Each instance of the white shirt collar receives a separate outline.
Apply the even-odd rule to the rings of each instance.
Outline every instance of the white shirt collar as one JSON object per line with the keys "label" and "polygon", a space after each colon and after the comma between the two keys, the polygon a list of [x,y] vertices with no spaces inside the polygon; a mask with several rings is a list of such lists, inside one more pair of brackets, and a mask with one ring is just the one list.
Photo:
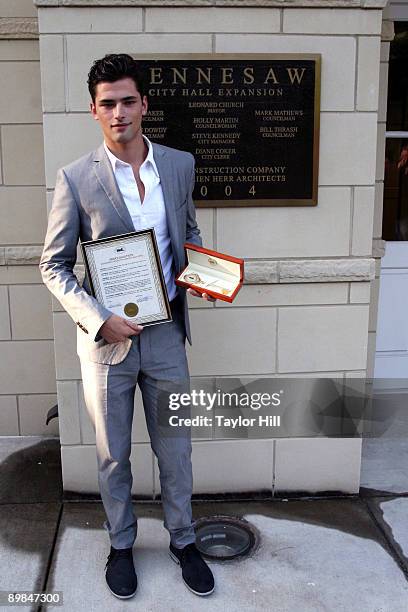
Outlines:
{"label": "white shirt collar", "polygon": [[[143,134],[143,138],[148,148],[148,153],[142,165],[141,166],[150,162],[157,177],[159,178],[158,170],[154,159],[152,142],[151,144],[150,140]],[[104,147],[111,164],[114,172],[115,172],[117,164],[118,165],[130,166],[130,164],[121,160],[114,155],[107,146],[104,140]]]}

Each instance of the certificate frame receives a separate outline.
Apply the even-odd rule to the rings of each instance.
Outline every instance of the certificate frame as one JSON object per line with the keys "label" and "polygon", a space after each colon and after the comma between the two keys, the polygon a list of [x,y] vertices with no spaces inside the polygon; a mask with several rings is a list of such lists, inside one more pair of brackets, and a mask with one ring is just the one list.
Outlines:
{"label": "certificate frame", "polygon": [[[171,310],[154,228],[149,228],[143,230],[81,242],[80,245],[87,277],[92,295],[97,301],[117,315],[144,327],[172,321]],[[145,296],[140,299],[139,294],[143,292],[143,287],[138,294],[137,287],[122,289],[122,293],[118,290],[112,295],[112,274],[109,278],[109,272],[120,275],[121,258],[124,266],[129,265],[137,266],[139,262],[145,265],[148,273],[147,284],[151,285],[147,288],[150,298]],[[101,269],[105,263],[105,270],[105,280],[101,273]],[[140,248],[144,250],[144,255],[137,253]],[[122,275],[118,282],[126,282]],[[108,298],[106,294],[107,287],[110,291]],[[111,301],[116,301],[113,309]],[[107,262],[112,268],[106,268]],[[144,261],[140,260],[144,256]]]}

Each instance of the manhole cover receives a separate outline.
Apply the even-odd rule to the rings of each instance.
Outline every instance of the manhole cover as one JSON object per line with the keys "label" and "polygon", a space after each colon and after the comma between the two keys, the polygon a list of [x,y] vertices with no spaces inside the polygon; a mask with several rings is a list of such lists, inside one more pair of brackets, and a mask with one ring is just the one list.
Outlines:
{"label": "manhole cover", "polygon": [[258,546],[259,540],[259,533],[257,529],[247,521],[241,518],[226,516],[212,516],[208,517],[202,517],[195,522],[196,542],[196,546],[203,555],[210,559],[225,560],[229,560],[248,555],[251,552]]}

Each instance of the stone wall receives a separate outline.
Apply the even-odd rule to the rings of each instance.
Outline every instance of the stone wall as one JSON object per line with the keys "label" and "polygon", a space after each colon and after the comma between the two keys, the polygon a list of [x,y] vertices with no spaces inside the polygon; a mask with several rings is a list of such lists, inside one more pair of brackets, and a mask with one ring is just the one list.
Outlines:
{"label": "stone wall", "polygon": [[46,206],[43,145],[41,93],[37,12],[31,0],[0,0],[0,80],[1,84],[0,115],[1,172],[0,178],[0,435],[58,435],[58,420],[53,420],[47,427],[45,421],[47,412],[56,402],[56,391],[51,303],[50,295],[42,283],[38,268],[38,259],[46,228]]}
{"label": "stone wall", "polygon": [[[97,125],[89,118],[85,76],[93,59],[109,52],[151,53],[222,52],[226,53],[287,52],[322,53],[322,85],[318,207],[309,208],[200,209],[197,214],[206,246],[246,257],[247,282],[233,305],[190,303],[194,345],[188,354],[193,377],[260,376],[343,377],[345,381],[366,375],[368,339],[375,340],[375,314],[372,310],[369,335],[370,300],[376,308],[372,236],[378,237],[381,197],[381,159],[375,153],[383,147],[380,134],[377,142],[377,121],[383,122],[384,105],[378,114],[382,3],[378,1],[292,2],[289,9],[284,2],[240,2],[236,9],[233,2],[171,2],[38,0],[45,144],[45,180],[48,202],[51,201],[57,168],[96,146],[101,139]],[[32,116],[33,104],[1,129],[2,157],[11,155],[4,147],[8,129],[15,129],[12,145],[21,147],[13,159],[30,158],[30,190],[41,190],[42,209],[31,216],[27,235],[21,232],[25,218],[22,198],[12,205],[18,213],[5,219],[16,226],[1,234],[0,263],[14,263],[0,268],[9,287],[3,294],[2,308],[12,322],[3,330],[5,350],[15,351],[0,368],[0,387],[6,410],[16,415],[20,393],[53,404],[54,379],[49,302],[35,266],[38,256],[45,227],[44,181],[38,164],[40,143],[32,155],[33,131],[41,129],[41,115]],[[290,489],[358,491],[361,442],[353,439],[209,440],[201,438],[194,441],[195,492],[253,489],[265,489],[271,492]],[[75,351],[75,325],[54,299],[55,356],[65,490],[97,491],[94,437],[84,407],[78,360]],[[137,395],[132,450],[136,494],[155,496],[159,491],[158,469],[151,452],[140,401]],[[28,178],[17,163],[11,161],[3,167],[3,190],[27,187]],[[27,49],[25,56],[15,44],[13,62],[38,66],[38,56],[27,56],[35,50],[36,40],[19,40]],[[28,321],[25,302],[39,311],[38,318],[49,331]],[[15,14],[15,26],[27,31],[29,15]],[[11,381],[21,380],[26,386],[9,390]],[[235,469],[243,454],[253,459]],[[41,350],[47,351],[47,366],[40,363]],[[30,3],[15,2],[18,12]],[[12,359],[22,374],[10,370]],[[381,244],[377,241],[375,254],[380,255]],[[34,206],[32,195],[26,205]],[[37,386],[26,387],[31,379]],[[26,361],[30,371],[22,371]],[[243,4],[262,5],[243,8]]]}
{"label": "stone wall", "polygon": [[382,221],[384,189],[385,138],[387,111],[388,71],[390,44],[394,37],[394,31],[393,22],[385,18],[390,10],[385,10],[382,26],[379,83],[378,123],[377,130],[377,148],[375,194],[375,205],[373,229],[373,256],[375,260],[375,278],[371,283],[369,329],[367,376],[373,378],[374,372],[376,349],[376,339],[380,282],[381,260],[385,252],[385,243],[382,239]]}

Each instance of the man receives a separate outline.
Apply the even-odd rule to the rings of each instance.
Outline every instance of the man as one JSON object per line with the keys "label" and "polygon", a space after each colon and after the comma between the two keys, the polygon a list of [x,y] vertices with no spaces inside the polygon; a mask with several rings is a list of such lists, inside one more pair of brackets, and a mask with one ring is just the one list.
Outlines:
{"label": "man", "polygon": [[[137,579],[133,563],[132,547],[137,533],[137,521],[133,513],[131,501],[132,474],[129,462],[135,386],[140,386],[152,449],[158,459],[165,527],[170,532],[170,555],[182,568],[183,581],[197,595],[209,595],[214,589],[213,575],[196,547],[191,510],[192,477],[190,433],[179,436],[160,435],[158,423],[158,398],[164,381],[181,382],[189,378],[185,347],[185,337],[191,342],[185,291],[177,288],[174,282],[175,275],[184,267],[184,242],[201,243],[192,196],[194,181],[194,160],[191,154],[149,142],[142,134],[142,120],[149,107],[137,63],[127,54],[112,54],[94,62],[88,76],[91,113],[102,129],[104,142],[98,149],[59,170],[40,267],[44,282],[77,324],[77,348],[80,359],[86,406],[95,430],[99,486],[107,519],[103,525],[110,535],[111,548],[106,567],[106,581],[111,592],[119,598],[130,598],[136,593]],[[81,288],[73,272],[78,242],[118,235],[154,226],[172,313],[173,322],[143,328],[109,311],[91,296],[87,278]],[[189,290],[191,294],[211,300],[210,296]]]}

